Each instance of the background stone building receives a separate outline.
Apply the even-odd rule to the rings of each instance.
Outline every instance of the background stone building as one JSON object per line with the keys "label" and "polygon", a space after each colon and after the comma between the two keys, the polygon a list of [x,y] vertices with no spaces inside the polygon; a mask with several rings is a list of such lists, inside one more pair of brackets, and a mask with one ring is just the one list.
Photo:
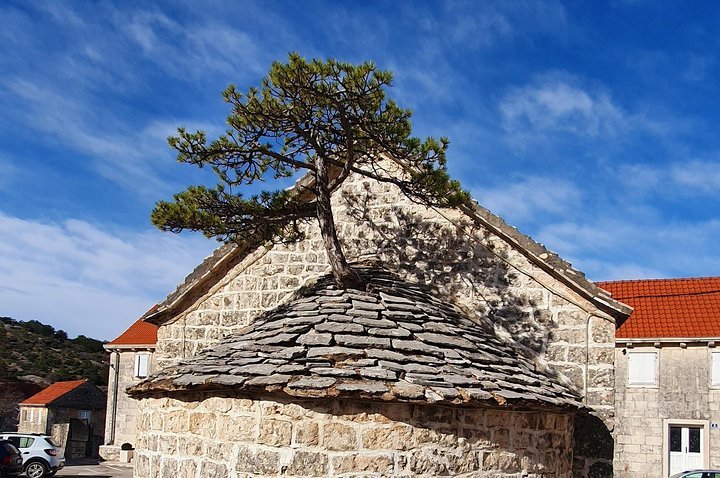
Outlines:
{"label": "background stone building", "polygon": [[720,468],[720,351],[717,347],[720,343],[720,277],[703,278],[623,281],[597,284],[612,293],[613,297],[632,306],[635,310],[630,317],[618,330],[616,336],[616,402],[617,418],[615,456],[616,462],[616,476],[644,478],[667,476],[680,471],[699,468]]}
{"label": "background stone building", "polygon": [[69,458],[89,456],[97,456],[97,448],[102,442],[105,423],[105,407],[106,397],[104,392],[87,380],[57,382],[20,403],[20,416],[18,432],[25,433],[36,433],[52,435],[65,446],[65,456]]}
{"label": "background stone building", "polygon": [[[134,447],[136,442],[136,426],[137,402],[125,393],[127,388],[138,383],[155,370],[154,352],[157,340],[157,326],[141,319],[136,321],[124,332],[114,340],[104,345],[105,349],[110,352],[110,371],[109,375],[105,427],[105,440],[99,451],[101,457],[106,460],[117,461],[120,457],[120,447],[127,442]],[[153,312],[153,307],[146,315]]]}
{"label": "background stone building", "polygon": [[[331,447],[334,426],[326,430],[325,423],[340,423],[337,428],[357,438],[337,462],[359,463],[348,468],[358,471],[376,455],[391,456],[396,476],[436,476],[438,471],[428,467],[421,473],[412,473],[409,461],[419,457],[431,464],[444,463],[446,475],[486,470],[497,476],[513,476],[518,473],[541,473],[545,476],[608,476],[612,474],[614,407],[614,334],[617,321],[623,321],[631,310],[595,286],[571,266],[478,205],[449,210],[430,209],[411,202],[392,186],[354,177],[332,195],[340,237],[351,260],[371,262],[394,276],[404,291],[417,284],[433,299],[462,312],[461,316],[513,351],[508,367],[523,363],[550,378],[565,393],[570,393],[580,405],[558,402],[555,413],[540,411],[542,402],[512,395],[501,400],[491,394],[492,381],[478,381],[469,387],[490,394],[473,401],[464,386],[455,386],[457,397],[445,397],[442,385],[429,386],[416,401],[396,395],[389,399],[367,396],[358,388],[341,402],[333,398],[332,386],[309,389],[304,399],[288,392],[294,387],[268,372],[261,396],[245,393],[229,395],[226,390],[210,392],[206,388],[220,373],[216,363],[205,363],[209,353],[241,343],[254,318],[275,314],[292,301],[311,299],[304,295],[329,269],[316,225],[308,224],[303,241],[293,244],[248,244],[223,246],[195,270],[146,320],[159,324],[156,354],[160,375],[132,390],[141,398],[136,476],[211,476],[210,465],[222,476],[247,476],[249,466],[260,476],[267,457],[278,456],[283,468],[273,471],[283,475],[328,476],[339,474]],[[379,375],[380,386],[393,387],[391,376],[408,383],[407,373],[368,357],[362,363]],[[450,469],[452,444],[458,442],[470,447],[476,459],[460,468]],[[386,441],[379,450],[369,448],[357,427],[344,428],[352,423],[363,424]],[[254,416],[246,433],[233,436],[230,432],[242,417]],[[307,452],[320,452],[331,464],[318,475],[313,467],[318,457]],[[305,368],[289,381],[322,378],[317,371]],[[423,441],[415,435],[408,441],[390,430],[407,430],[406,424],[424,436]],[[534,449],[536,435],[550,438],[551,448]],[[535,470],[530,456],[549,453]],[[339,368],[337,359],[320,363],[326,368]],[[523,394],[517,388],[495,383],[502,390]],[[422,337],[412,331],[415,347]],[[406,449],[424,442],[428,447]],[[563,463],[573,458],[571,470]],[[249,461],[238,465],[241,456]]]}

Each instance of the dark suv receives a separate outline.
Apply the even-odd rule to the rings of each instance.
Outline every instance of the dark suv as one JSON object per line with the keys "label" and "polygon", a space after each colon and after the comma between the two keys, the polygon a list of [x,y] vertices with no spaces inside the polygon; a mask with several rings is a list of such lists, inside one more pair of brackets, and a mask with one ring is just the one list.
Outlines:
{"label": "dark suv", "polygon": [[0,440],[0,478],[13,477],[17,476],[23,471],[22,466],[23,460],[20,452],[10,441],[4,440]]}

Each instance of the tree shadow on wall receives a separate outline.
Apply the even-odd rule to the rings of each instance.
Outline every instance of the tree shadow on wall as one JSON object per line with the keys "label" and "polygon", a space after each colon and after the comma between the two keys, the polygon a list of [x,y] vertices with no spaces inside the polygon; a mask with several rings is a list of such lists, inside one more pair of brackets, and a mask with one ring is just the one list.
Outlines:
{"label": "tree shadow on wall", "polygon": [[402,275],[419,283],[427,285],[441,297],[449,298],[455,303],[471,305],[474,313],[470,317],[489,327],[499,326],[510,334],[514,341],[535,354],[544,354],[549,332],[556,326],[552,321],[550,311],[545,309],[517,285],[520,273],[510,265],[506,251],[496,247],[488,239],[488,232],[465,220],[459,224],[451,224],[445,220],[425,217],[419,212],[398,205],[380,209],[369,206],[378,202],[370,190],[360,194],[344,194],[348,216],[358,223],[364,224],[373,233],[352,237],[347,233],[342,240],[349,246],[347,251],[362,251],[379,257],[387,264],[394,265]]}
{"label": "tree shadow on wall", "polygon": [[[351,219],[373,231],[356,237],[346,233],[343,240],[349,247],[348,251],[359,251],[378,256],[387,265],[396,266],[400,274],[429,287],[441,297],[449,298],[454,303],[472,305],[469,317],[485,327],[492,328],[498,327],[506,331],[524,353],[531,357],[545,354],[551,332],[557,327],[547,306],[535,300],[522,285],[521,273],[509,263],[507,250],[493,245],[489,232],[466,219],[459,223],[451,224],[446,220],[437,218],[436,213],[425,214],[421,207],[391,206],[378,209],[379,199],[367,190],[359,194],[346,193],[343,197],[347,205],[346,213]],[[577,415],[574,432],[574,476],[601,478],[612,476],[612,464],[614,444],[612,434],[602,419],[587,413]],[[551,374],[559,376],[556,370],[549,370]]]}

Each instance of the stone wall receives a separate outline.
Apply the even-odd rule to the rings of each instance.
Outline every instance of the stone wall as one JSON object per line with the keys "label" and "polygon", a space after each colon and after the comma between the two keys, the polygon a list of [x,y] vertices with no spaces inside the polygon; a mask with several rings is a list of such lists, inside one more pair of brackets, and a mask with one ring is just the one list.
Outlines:
{"label": "stone wall", "polygon": [[[143,379],[135,377],[134,372],[136,350],[115,349],[111,354],[110,363],[115,365],[117,357],[118,371],[116,376],[113,371],[111,366],[108,387],[108,392],[105,435],[105,445],[100,447],[100,455],[104,460],[118,461],[120,454],[120,446],[125,443],[130,443],[134,447],[136,443],[136,429],[137,401],[124,392],[127,388],[140,382]],[[136,351],[142,353],[151,353],[149,368],[149,373],[153,372],[156,368],[155,358],[150,349]],[[112,421],[113,404],[116,400],[115,422]]]}
{"label": "stone wall", "polygon": [[23,433],[47,433],[48,423],[48,409],[41,406],[20,406],[20,418],[18,426],[18,432]]}
{"label": "stone wall", "polygon": [[[488,321],[505,330],[519,343],[561,372],[582,392],[587,390],[588,402],[611,416],[614,402],[613,395],[614,322],[603,319],[596,308],[485,229],[469,224],[466,216],[457,211],[428,209],[410,202],[390,185],[355,179],[346,181],[342,190],[333,196],[339,230],[350,259],[374,257],[409,281],[431,285],[438,295],[474,311],[475,319]],[[317,226],[309,224],[304,241],[292,244],[262,247],[250,254],[221,279],[208,294],[159,329],[157,359],[161,367],[216,343],[229,334],[238,332],[256,316],[286,300],[302,285],[329,270]]]}
{"label": "stone wall", "polygon": [[[350,259],[377,258],[404,279],[430,285],[437,295],[468,309],[470,318],[489,323],[524,347],[526,352],[562,373],[604,421],[604,441],[612,440],[614,404],[613,388],[614,322],[588,302],[491,232],[469,221],[468,216],[458,211],[428,209],[409,201],[391,185],[372,182],[361,178],[350,178],[333,197],[338,230]],[[311,223],[306,230],[306,239],[299,243],[262,247],[252,252],[220,278],[211,291],[158,330],[158,362],[164,366],[220,341],[226,335],[238,332],[256,316],[286,300],[301,286],[329,270],[317,227]],[[576,452],[576,476],[584,476],[598,458],[610,467],[613,451],[586,461]]]}
{"label": "stone wall", "polygon": [[212,397],[196,402],[185,396],[184,401],[166,398],[142,399],[139,435],[140,450],[135,463],[135,477],[179,478],[295,476],[299,477],[362,476],[423,477],[447,476],[538,477],[571,477],[573,420],[571,415],[530,412],[514,412],[495,410],[460,410],[427,405],[364,403],[319,400],[299,403]]}
{"label": "stone wall", "polygon": [[[616,352],[616,383],[617,417],[615,459],[615,477],[649,478],[663,476],[663,460],[668,452],[664,442],[664,420],[691,421],[703,421],[706,428],[712,423],[720,422],[720,389],[711,388],[711,352],[716,349],[708,348],[706,344],[698,344],[681,347],[677,344],[664,344],[657,348],[652,345],[636,345],[632,351],[658,351],[658,385],[649,387],[628,386],[628,360],[625,348],[619,347]],[[720,465],[720,429],[709,429],[709,467],[717,469]]]}

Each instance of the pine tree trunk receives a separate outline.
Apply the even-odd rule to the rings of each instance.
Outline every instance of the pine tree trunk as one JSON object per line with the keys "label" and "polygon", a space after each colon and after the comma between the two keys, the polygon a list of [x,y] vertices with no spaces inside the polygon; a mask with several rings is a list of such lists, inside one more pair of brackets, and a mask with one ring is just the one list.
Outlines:
{"label": "pine tree trunk", "polygon": [[316,174],[317,216],[322,237],[333,274],[338,287],[345,289],[350,288],[363,288],[363,283],[357,272],[352,269],[346,259],[338,238],[331,207],[331,193],[329,189],[328,168],[324,159],[318,155],[316,159]]}

